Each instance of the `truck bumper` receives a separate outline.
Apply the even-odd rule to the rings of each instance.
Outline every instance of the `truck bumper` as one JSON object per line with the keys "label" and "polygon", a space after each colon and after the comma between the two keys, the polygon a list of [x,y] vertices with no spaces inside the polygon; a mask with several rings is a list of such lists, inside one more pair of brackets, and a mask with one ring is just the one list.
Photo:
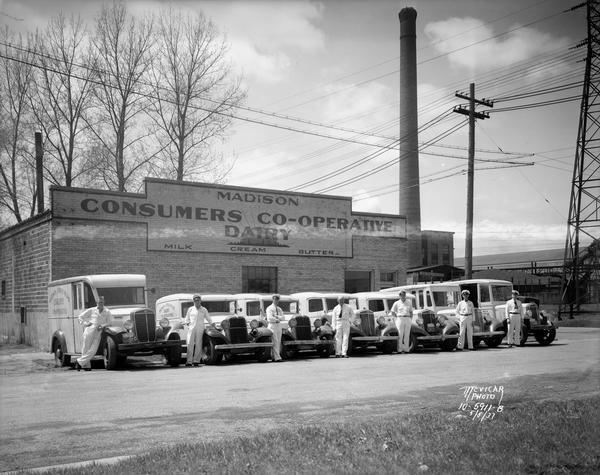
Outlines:
{"label": "truck bumper", "polygon": [[138,343],[126,343],[118,344],[117,349],[121,352],[145,352],[156,351],[176,346],[181,346],[186,342],[181,340],[165,340],[161,341]]}
{"label": "truck bumper", "polygon": [[265,342],[263,343],[249,343],[227,344],[219,344],[215,345],[215,350],[251,350],[261,348],[272,348],[273,344],[272,342]]}

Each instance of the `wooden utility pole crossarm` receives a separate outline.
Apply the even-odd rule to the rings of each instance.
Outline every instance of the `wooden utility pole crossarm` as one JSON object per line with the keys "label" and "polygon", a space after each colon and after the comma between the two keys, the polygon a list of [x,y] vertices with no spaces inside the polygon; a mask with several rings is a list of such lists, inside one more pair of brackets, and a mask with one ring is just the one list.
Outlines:
{"label": "wooden utility pole crossarm", "polygon": [[467,178],[468,185],[467,190],[467,208],[466,225],[465,248],[465,278],[469,280],[472,276],[472,243],[473,221],[474,183],[475,136],[475,119],[484,119],[489,118],[489,114],[475,111],[476,104],[493,107],[493,101],[485,99],[475,99],[475,84],[471,82],[469,97],[458,92],[454,95],[459,98],[469,100],[469,107],[468,109],[463,106],[458,106],[454,108],[454,112],[469,116],[469,150]]}

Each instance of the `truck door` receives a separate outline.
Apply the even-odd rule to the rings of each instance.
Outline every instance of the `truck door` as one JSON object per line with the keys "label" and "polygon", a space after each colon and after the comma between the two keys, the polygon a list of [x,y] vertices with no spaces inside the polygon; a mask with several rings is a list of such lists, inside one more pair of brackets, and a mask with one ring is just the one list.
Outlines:
{"label": "truck door", "polygon": [[61,285],[48,286],[48,298],[49,322],[50,335],[54,335],[57,331],[64,335],[66,347],[62,350],[67,353],[71,353],[75,351],[74,344],[74,339],[75,331],[73,313],[73,299],[72,284],[65,284]]}
{"label": "truck door", "polygon": [[85,309],[83,288],[84,284],[83,282],[77,282],[72,284],[72,297],[73,307],[71,311],[72,315],[72,322],[74,334],[74,352],[81,353],[82,348],[83,332],[84,327],[79,324],[78,317]]}

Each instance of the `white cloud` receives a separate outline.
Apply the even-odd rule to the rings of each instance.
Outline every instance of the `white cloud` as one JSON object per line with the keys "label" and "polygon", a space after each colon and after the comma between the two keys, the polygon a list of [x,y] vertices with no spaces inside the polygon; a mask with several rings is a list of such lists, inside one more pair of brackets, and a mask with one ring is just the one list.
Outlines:
{"label": "white cloud", "polygon": [[440,53],[450,53],[447,60],[453,65],[459,67],[467,67],[472,70],[492,67],[496,68],[511,65],[562,48],[566,49],[569,41],[565,38],[557,38],[551,35],[532,28],[515,25],[507,29],[508,34],[493,38],[495,34],[493,30],[482,21],[474,18],[452,18],[443,21],[428,23],[425,28],[425,33],[432,42],[432,46]]}
{"label": "white cloud", "polygon": [[317,26],[322,16],[323,6],[319,3],[298,1],[290,2],[243,2],[211,3],[207,5],[201,5],[207,14],[227,36],[231,46],[230,53],[235,64],[241,67],[246,77],[270,83],[278,82],[288,78],[293,63],[290,58],[298,55],[322,51],[325,43],[324,33]]}

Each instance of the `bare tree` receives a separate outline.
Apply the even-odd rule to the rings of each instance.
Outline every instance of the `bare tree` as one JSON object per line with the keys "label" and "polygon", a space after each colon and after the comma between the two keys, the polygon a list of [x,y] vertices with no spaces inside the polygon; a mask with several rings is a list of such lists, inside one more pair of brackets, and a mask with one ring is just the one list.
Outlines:
{"label": "bare tree", "polygon": [[43,34],[37,35],[38,62],[41,66],[37,72],[35,92],[32,98],[34,106],[33,110],[37,120],[38,128],[43,132],[46,153],[54,160],[46,160],[45,173],[50,182],[59,185],[72,186],[77,178],[90,172],[90,167],[85,149],[84,133],[86,129],[85,115],[91,106],[91,94],[93,89],[94,61],[87,40],[85,27],[81,19],[72,16],[68,19],[60,12],[56,17],[52,18]]}
{"label": "bare tree", "polygon": [[129,16],[123,3],[114,2],[110,7],[104,5],[96,21],[96,30],[93,42],[96,51],[98,72],[101,85],[97,90],[96,96],[103,112],[99,117],[93,128],[97,141],[97,156],[100,160],[98,169],[107,187],[125,192],[129,182],[139,176],[151,158],[135,151],[138,142],[148,134],[147,130],[136,121],[148,104],[147,93],[144,89],[144,76],[151,66],[152,58],[150,53],[153,43],[153,18],[135,19]]}
{"label": "bare tree", "polygon": [[227,47],[225,40],[219,35],[214,25],[200,13],[193,17],[168,9],[161,14],[158,21],[157,53],[152,72],[153,76],[154,100],[149,111],[157,127],[163,166],[160,174],[179,180],[206,177],[210,180],[219,180],[228,171],[220,158],[210,151],[214,140],[224,138],[227,129],[231,122],[230,111],[244,100],[245,94],[240,87],[239,79],[233,77],[226,59]]}
{"label": "bare tree", "polygon": [[32,160],[32,145],[34,133],[29,120],[28,96],[32,82],[33,70],[32,64],[34,53],[30,48],[29,41],[23,41],[22,37],[14,37],[6,27],[0,33],[0,178],[0,214],[9,216],[17,222],[34,215],[36,202],[35,197],[35,189],[34,168]]}

